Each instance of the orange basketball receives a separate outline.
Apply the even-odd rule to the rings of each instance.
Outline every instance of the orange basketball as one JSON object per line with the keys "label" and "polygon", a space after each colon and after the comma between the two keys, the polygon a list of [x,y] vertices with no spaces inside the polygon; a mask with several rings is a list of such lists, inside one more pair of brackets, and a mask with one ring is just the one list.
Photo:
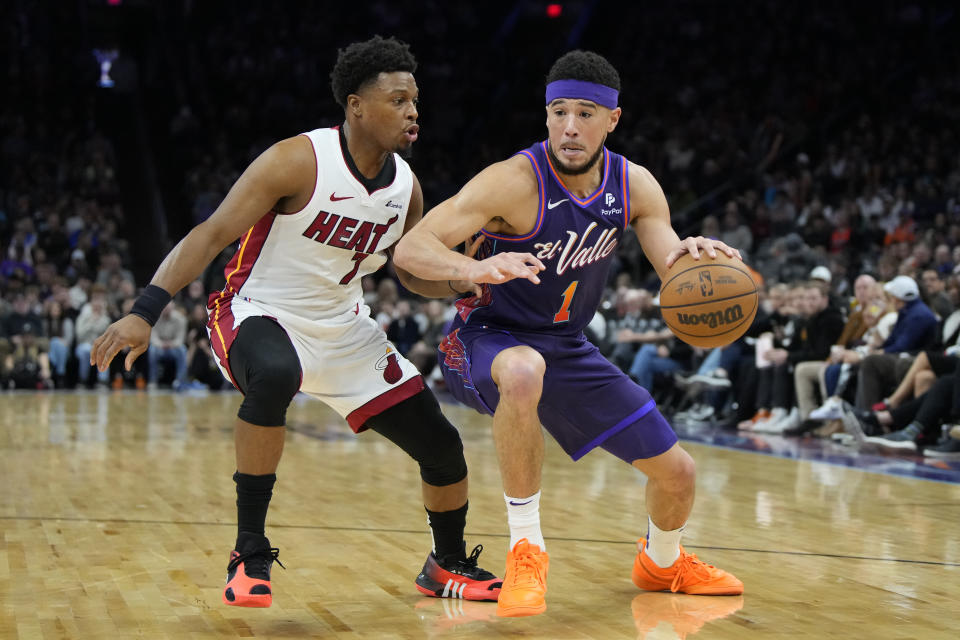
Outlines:
{"label": "orange basketball", "polygon": [[702,251],[698,261],[688,254],[682,255],[668,271],[660,292],[660,310],[665,323],[678,338],[694,346],[707,348],[728,345],[744,334],[751,324],[757,312],[759,301],[758,287],[749,270],[740,259],[728,257],[719,251],[713,260]]}

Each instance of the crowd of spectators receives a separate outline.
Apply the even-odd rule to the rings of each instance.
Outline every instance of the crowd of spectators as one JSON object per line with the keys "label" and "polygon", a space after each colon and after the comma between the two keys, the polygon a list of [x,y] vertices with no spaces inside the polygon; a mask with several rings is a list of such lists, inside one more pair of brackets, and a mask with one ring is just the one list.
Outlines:
{"label": "crowd of spectators", "polygon": [[[573,45],[605,53],[622,71],[624,116],[607,145],[650,169],[665,187],[678,231],[718,238],[740,249],[764,282],[764,309],[746,338],[727,348],[704,353],[672,338],[655,307],[658,282],[634,238],[624,237],[602,308],[587,332],[609,358],[673,409],[700,420],[725,416],[758,432],[805,433],[822,414],[842,419],[817,431],[827,437],[845,417],[849,432],[865,424],[864,437],[884,437],[890,425],[916,430],[915,419],[888,415],[897,406],[932,389],[929,370],[948,370],[935,351],[957,342],[952,316],[960,301],[960,111],[960,59],[950,44],[958,29],[951,6],[886,0],[867,12],[857,5],[809,6],[757,0],[738,9],[695,2],[645,3],[630,20],[605,5],[576,5],[552,21],[535,4],[505,3],[500,7],[422,2],[399,13],[377,2],[331,21],[323,3],[251,3],[239,12],[223,1],[146,4],[165,29],[144,59],[162,60],[141,76],[144,114],[156,155],[169,222],[165,248],[211,214],[245,165],[272,141],[340,121],[326,78],[338,47],[377,32],[409,40],[417,57],[423,134],[411,161],[423,185],[427,208],[447,197],[482,166],[506,157],[543,135],[540,88],[550,60]],[[171,304],[154,330],[152,347],[131,371],[94,372],[87,364],[92,339],[128,308],[156,264],[138,263],[141,248],[131,246],[131,221],[145,214],[120,195],[123,172],[90,76],[89,42],[70,30],[69,12],[56,17],[29,3],[18,7],[17,20],[5,21],[6,87],[29,100],[5,101],[0,113],[0,381],[7,388],[170,385],[176,388],[224,387],[204,332],[206,293],[219,287],[229,251]],[[364,281],[365,298],[388,335],[437,384],[434,352],[452,308],[448,301],[423,302],[407,294],[386,269]],[[943,420],[910,442],[931,443]],[[705,396],[690,393],[690,380],[710,390]]]}

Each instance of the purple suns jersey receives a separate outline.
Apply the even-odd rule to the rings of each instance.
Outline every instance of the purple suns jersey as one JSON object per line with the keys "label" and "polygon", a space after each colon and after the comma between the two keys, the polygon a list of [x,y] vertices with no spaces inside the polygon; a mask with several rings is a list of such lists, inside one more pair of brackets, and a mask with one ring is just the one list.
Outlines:
{"label": "purple suns jersey", "polygon": [[510,330],[549,332],[559,334],[578,334],[590,322],[601,300],[614,252],[630,218],[628,163],[626,159],[603,148],[603,179],[597,190],[585,199],[577,198],[565,188],[547,156],[545,141],[518,152],[528,159],[537,178],[539,199],[536,223],[532,231],[522,236],[504,235],[481,230],[485,238],[476,256],[480,260],[502,252],[528,252],[538,257],[547,268],[538,274],[540,285],[525,279],[516,279],[503,284],[484,285],[482,296],[462,299],[458,303],[460,321],[473,326],[480,324]]}

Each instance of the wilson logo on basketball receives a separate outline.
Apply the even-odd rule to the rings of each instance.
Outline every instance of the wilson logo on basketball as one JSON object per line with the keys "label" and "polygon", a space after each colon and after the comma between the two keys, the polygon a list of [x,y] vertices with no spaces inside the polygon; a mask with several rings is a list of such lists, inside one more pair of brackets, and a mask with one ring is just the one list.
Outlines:
{"label": "wilson logo on basketball", "polygon": [[735,304],[725,309],[712,312],[696,314],[681,313],[677,313],[677,321],[680,325],[693,326],[703,325],[712,328],[727,324],[735,324],[744,319],[744,313],[740,304]]}

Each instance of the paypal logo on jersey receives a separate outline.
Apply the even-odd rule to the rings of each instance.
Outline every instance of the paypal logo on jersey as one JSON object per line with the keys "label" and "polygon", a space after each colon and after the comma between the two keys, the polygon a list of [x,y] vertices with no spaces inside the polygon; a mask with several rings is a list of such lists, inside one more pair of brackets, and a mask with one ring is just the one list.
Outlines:
{"label": "paypal logo on jersey", "polygon": [[599,212],[603,215],[622,215],[624,209],[610,206],[616,203],[616,198],[609,192],[605,194],[604,203],[608,208],[607,209],[601,208]]}
{"label": "paypal logo on jersey", "polygon": [[599,226],[596,222],[591,222],[581,237],[576,231],[566,230],[567,236],[566,242],[559,240],[555,242],[541,243],[534,244],[534,248],[537,252],[537,258],[547,262],[559,254],[556,269],[556,274],[561,275],[568,269],[574,269],[581,268],[605,258],[611,254],[617,246],[616,234],[617,228],[606,228],[596,237],[591,246],[586,245],[593,231]]}

